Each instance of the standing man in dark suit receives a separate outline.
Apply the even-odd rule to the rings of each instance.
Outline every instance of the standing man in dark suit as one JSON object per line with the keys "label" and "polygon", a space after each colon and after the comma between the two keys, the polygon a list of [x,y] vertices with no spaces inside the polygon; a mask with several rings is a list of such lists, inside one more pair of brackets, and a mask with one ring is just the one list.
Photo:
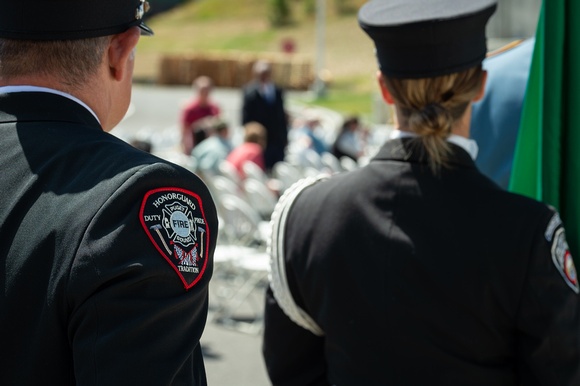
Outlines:
{"label": "standing man in dark suit", "polygon": [[287,138],[288,124],[286,114],[284,107],[284,98],[283,91],[274,84],[271,79],[271,67],[269,63],[262,61],[258,61],[253,65],[254,80],[244,87],[243,93],[242,122],[243,125],[253,121],[260,123],[266,128],[267,134],[267,143],[264,154],[266,169],[270,170],[275,163],[283,160],[287,143]]}
{"label": "standing man in dark suit", "polygon": [[215,206],[205,185],[190,172],[139,150],[107,133],[124,117],[130,101],[135,50],[141,34],[153,34],[141,21],[149,6],[144,0],[58,1],[34,0],[0,0],[0,225],[0,385],[206,385],[206,376],[199,342],[206,321],[209,285],[218,226]]}

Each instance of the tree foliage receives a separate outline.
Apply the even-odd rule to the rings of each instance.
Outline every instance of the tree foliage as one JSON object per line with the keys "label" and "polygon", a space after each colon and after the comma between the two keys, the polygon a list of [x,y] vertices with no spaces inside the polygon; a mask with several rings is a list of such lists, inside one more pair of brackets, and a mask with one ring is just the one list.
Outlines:
{"label": "tree foliage", "polygon": [[277,27],[288,25],[291,21],[291,12],[290,7],[287,0],[269,0],[269,4],[270,8],[269,11],[270,21],[272,26]]}

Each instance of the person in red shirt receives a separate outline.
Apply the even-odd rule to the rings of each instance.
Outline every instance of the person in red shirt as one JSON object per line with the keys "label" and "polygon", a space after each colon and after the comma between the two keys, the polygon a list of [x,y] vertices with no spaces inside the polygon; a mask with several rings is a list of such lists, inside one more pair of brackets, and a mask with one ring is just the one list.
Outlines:
{"label": "person in red shirt", "polygon": [[218,106],[211,102],[210,98],[210,94],[213,88],[213,83],[212,79],[206,76],[201,76],[194,81],[192,87],[197,91],[197,95],[187,103],[182,109],[180,124],[181,122],[182,145],[183,152],[187,155],[190,155],[193,148],[196,144],[194,139],[195,123],[201,119],[210,116],[217,116],[221,113]]}
{"label": "person in red shirt", "polygon": [[244,125],[245,132],[244,143],[234,149],[225,160],[236,168],[242,179],[245,178],[245,174],[243,170],[243,166],[245,162],[249,161],[253,162],[263,170],[266,170],[264,158],[264,149],[266,145],[267,136],[265,127],[259,123],[255,122],[250,122]]}

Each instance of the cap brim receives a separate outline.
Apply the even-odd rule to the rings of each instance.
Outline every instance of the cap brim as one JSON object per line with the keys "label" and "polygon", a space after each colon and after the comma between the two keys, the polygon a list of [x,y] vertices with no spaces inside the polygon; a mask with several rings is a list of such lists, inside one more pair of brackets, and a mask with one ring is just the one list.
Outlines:
{"label": "cap brim", "polygon": [[139,26],[139,27],[141,30],[141,35],[144,36],[154,36],[154,31],[142,22]]}

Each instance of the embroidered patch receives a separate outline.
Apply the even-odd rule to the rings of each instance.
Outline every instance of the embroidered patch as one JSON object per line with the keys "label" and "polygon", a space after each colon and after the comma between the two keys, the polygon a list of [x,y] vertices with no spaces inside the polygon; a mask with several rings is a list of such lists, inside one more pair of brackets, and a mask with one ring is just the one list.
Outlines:
{"label": "embroidered patch", "polygon": [[580,290],[579,288],[577,274],[575,267],[565,236],[564,228],[560,228],[555,233],[551,251],[553,261],[566,283],[572,290],[578,294]]}
{"label": "embroidered patch", "polygon": [[558,213],[555,213],[549,223],[546,229],[545,234],[545,238],[546,238],[548,242],[552,242],[552,236],[554,235],[554,231],[560,226],[562,225],[562,221]]}
{"label": "embroidered patch", "polygon": [[206,254],[208,250],[209,237],[201,200],[199,196],[186,190],[175,188],[162,188],[148,192],[144,197],[140,213],[140,219],[145,231],[156,248],[177,273],[187,289],[193,287],[202,277],[207,264]]}

